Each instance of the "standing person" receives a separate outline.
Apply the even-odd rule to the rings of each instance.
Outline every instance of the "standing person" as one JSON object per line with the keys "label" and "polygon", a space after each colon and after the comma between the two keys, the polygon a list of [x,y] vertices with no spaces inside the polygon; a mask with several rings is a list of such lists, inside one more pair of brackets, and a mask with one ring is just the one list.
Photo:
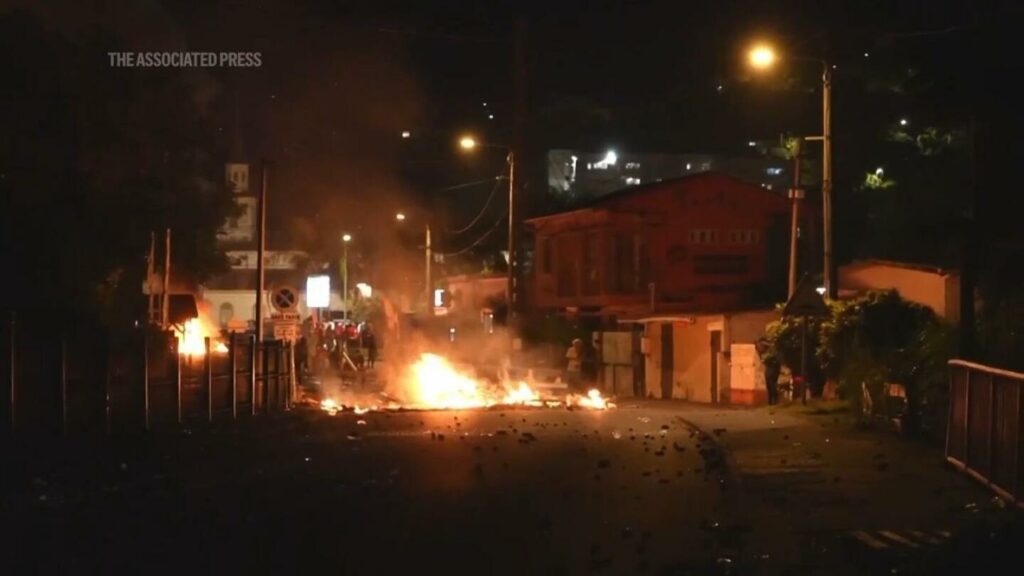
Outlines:
{"label": "standing person", "polygon": [[565,356],[567,360],[567,381],[570,389],[574,390],[579,388],[581,384],[581,373],[583,350],[583,345],[581,340],[577,338],[573,340],[567,351]]}
{"label": "standing person", "polygon": [[766,344],[762,343],[761,350],[762,359],[765,369],[765,379],[769,405],[773,405],[778,403],[778,382],[781,371],[781,366],[775,354],[771,352]]}
{"label": "standing person", "polygon": [[370,324],[366,324],[362,334],[363,340],[363,346],[366,350],[366,358],[368,368],[373,368],[377,358],[378,348],[376,336]]}

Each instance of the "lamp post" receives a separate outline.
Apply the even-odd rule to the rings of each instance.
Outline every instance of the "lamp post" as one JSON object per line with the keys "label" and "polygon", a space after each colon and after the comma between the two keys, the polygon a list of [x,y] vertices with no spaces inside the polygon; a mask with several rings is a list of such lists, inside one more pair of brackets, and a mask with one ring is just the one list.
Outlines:
{"label": "lamp post", "polygon": [[346,322],[348,318],[348,248],[352,238],[351,234],[345,233],[342,236],[343,247],[342,274],[343,287],[342,298],[342,304],[343,316]]}
{"label": "lamp post", "polygon": [[[425,275],[425,285],[424,289],[427,308],[428,315],[433,304],[433,300],[431,276],[432,257],[431,236],[431,231],[429,222],[424,223],[425,237],[424,247]],[[396,221],[403,222],[407,219],[406,215],[402,212],[398,212],[395,216]]]}
{"label": "lamp post", "polygon": [[509,168],[508,213],[508,258],[507,291],[508,312],[509,320],[514,317],[517,305],[516,298],[516,210],[516,192],[514,176],[515,172],[515,164],[514,151],[510,146],[488,143],[481,143],[471,136],[463,136],[459,141],[459,145],[463,150],[470,151],[478,147],[498,148],[507,151],[507,161]]}
{"label": "lamp post", "polygon": [[[823,127],[821,136],[807,137],[806,140],[820,140],[823,144],[822,175],[823,243],[823,278],[827,297],[836,298],[837,288],[833,280],[833,268],[832,199],[831,93],[832,82],[831,75],[832,67],[824,59],[790,57],[794,61],[813,61],[822,65]],[[765,70],[772,67],[778,59],[776,53],[770,46],[762,44],[752,48],[748,55],[750,65],[756,69]]]}

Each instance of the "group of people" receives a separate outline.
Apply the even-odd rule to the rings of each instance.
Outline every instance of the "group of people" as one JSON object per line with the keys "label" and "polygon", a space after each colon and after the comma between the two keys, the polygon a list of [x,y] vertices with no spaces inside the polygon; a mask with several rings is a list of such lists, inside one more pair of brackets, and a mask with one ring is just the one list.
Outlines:
{"label": "group of people", "polygon": [[370,323],[357,324],[349,321],[340,321],[306,326],[297,344],[297,357],[303,365],[302,369],[320,373],[330,368],[341,371],[347,369],[362,369],[373,368],[378,358],[378,338]]}

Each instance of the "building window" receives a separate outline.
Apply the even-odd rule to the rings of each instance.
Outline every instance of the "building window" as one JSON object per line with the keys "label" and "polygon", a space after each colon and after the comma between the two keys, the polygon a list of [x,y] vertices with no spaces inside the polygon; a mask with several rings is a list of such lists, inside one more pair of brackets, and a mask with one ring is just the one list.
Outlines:
{"label": "building window", "polygon": [[219,323],[221,327],[226,327],[230,321],[234,318],[234,306],[230,303],[222,303],[219,308]]}
{"label": "building window", "polygon": [[732,230],[729,234],[729,243],[734,244],[740,244],[745,245],[756,244],[760,242],[760,234],[758,230],[748,229],[741,230]]}
{"label": "building window", "polygon": [[636,261],[635,259],[634,236],[630,234],[618,234],[613,237],[609,249],[609,261],[611,265],[607,278],[607,289],[610,294],[627,294],[635,290],[634,283]]}
{"label": "building window", "polygon": [[634,236],[635,257],[634,270],[635,270],[634,281],[634,292],[639,292],[646,291],[648,285],[651,281],[651,269],[649,245],[646,237],[639,235]]}
{"label": "building window", "polygon": [[570,246],[569,242],[569,238],[563,236],[554,239],[555,244],[554,251],[557,255],[558,260],[556,270],[557,295],[560,297],[568,297],[575,296],[576,292],[576,282],[575,275],[578,264],[577,260],[568,256],[567,252]]}
{"label": "building window", "polygon": [[545,274],[550,274],[552,270],[552,262],[551,239],[544,237],[539,240],[540,245],[541,271]]}
{"label": "building window", "polygon": [[694,244],[714,244],[718,242],[718,231],[713,229],[695,229],[689,231],[689,243]]}
{"label": "building window", "polygon": [[599,237],[595,234],[587,234],[584,239],[584,255],[583,266],[584,278],[583,293],[586,295],[593,295],[598,294],[600,290],[599,265],[600,258],[599,245]]}

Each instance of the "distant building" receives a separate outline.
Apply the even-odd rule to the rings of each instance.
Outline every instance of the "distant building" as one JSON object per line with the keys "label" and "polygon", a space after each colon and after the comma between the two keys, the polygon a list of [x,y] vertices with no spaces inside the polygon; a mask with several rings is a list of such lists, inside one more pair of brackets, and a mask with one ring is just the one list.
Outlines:
{"label": "distant building", "polygon": [[896,290],[903,299],[929,307],[940,317],[952,323],[960,322],[960,275],[958,271],[944,269],[932,266],[880,260],[866,260],[839,267],[838,277],[839,296],[844,296],[872,290]]}
{"label": "distant building", "polygon": [[[214,322],[224,329],[240,330],[253,329],[255,319],[255,301],[257,258],[257,228],[258,190],[262,184],[258,172],[236,152],[225,166],[225,180],[241,213],[226,222],[217,235],[219,246],[227,255],[230,271],[205,281],[200,287],[198,295]],[[292,287],[301,293],[297,311],[304,317],[310,315],[305,306],[305,264],[308,256],[303,251],[291,249],[276,249],[282,243],[273,235],[268,235],[267,246],[264,255],[264,283],[268,292],[278,287]],[[332,308],[341,308],[340,293],[331,293]],[[269,318],[273,310],[268,301],[263,301],[264,318]]]}
{"label": "distant building", "polygon": [[[628,154],[609,151],[598,153],[559,149],[548,151],[548,187],[555,195],[573,201],[593,199],[627,187],[654,183],[705,172],[718,172],[783,195],[793,186],[793,165],[789,159],[764,156],[736,157],[705,154]],[[807,182],[813,165],[806,162],[801,170],[803,180]]]}
{"label": "distant building", "polygon": [[579,209],[527,220],[535,235],[529,299],[531,308],[600,316],[610,320],[676,312],[718,312],[763,306],[786,299],[789,201],[785,197],[724,174],[706,171],[699,174],[631,187],[602,197]]}

